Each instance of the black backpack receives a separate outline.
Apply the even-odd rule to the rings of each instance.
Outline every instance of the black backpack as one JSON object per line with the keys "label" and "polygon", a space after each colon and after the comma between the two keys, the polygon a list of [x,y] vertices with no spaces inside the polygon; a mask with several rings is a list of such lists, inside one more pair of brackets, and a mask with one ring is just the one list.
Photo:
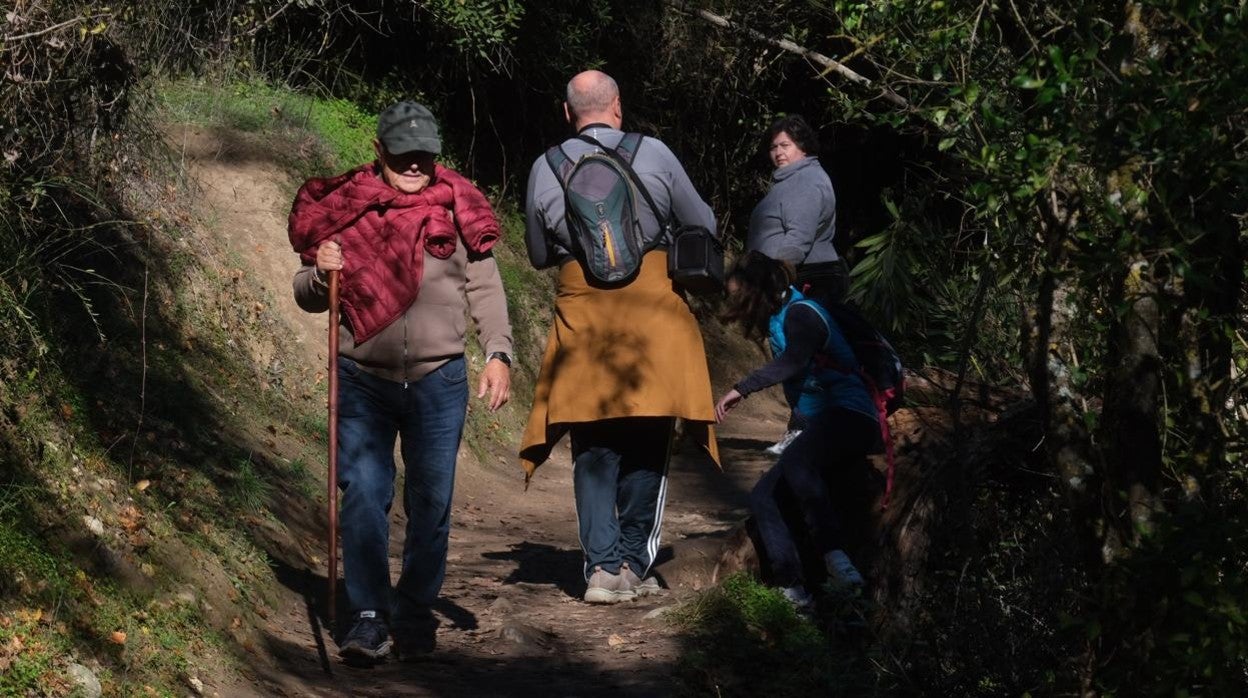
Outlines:
{"label": "black backpack", "polygon": [[905,392],[905,376],[900,356],[889,341],[854,307],[842,303],[817,301],[835,322],[852,350],[859,365],[855,368],[824,364],[837,370],[855,373],[862,378],[876,408],[881,440],[880,445],[886,457],[886,484],[881,506],[886,508],[891,498],[895,477],[895,461],[892,438],[888,418],[904,404]]}
{"label": "black backpack", "polygon": [[842,303],[821,303],[840,328],[860,365],[858,371],[868,385],[868,389],[884,416],[890,416],[904,404],[905,380],[901,358],[887,338],[853,307]]}
{"label": "black backpack", "polygon": [[582,134],[577,138],[597,148],[573,161],[560,145],[550,148],[544,156],[562,186],[565,197],[565,214],[570,240],[566,241],[589,278],[606,285],[621,285],[631,281],[639,269],[643,255],[664,240],[661,234],[648,243],[644,240],[637,205],[639,196],[646,196],[632,175],[631,164],[642,141],[641,134],[628,133],[614,149],[608,148],[593,138]]}

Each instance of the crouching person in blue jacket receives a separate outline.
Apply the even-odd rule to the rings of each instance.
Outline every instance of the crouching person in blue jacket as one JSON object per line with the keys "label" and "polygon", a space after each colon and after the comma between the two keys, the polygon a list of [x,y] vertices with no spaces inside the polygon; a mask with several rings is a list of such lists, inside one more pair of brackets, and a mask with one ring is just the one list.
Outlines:
{"label": "crouching person in blue jacket", "polygon": [[780,382],[790,406],[805,420],[806,427],[753,488],[749,504],[776,581],[788,599],[802,611],[813,607],[813,598],[806,586],[795,538],[782,516],[777,494],[781,487],[790,490],[834,584],[852,587],[863,585],[863,578],[843,549],[841,527],[827,484],[827,475],[861,463],[879,437],[878,414],[865,383],[852,368],[858,365],[851,347],[827,310],[813,299],[806,298],[792,285],[795,278],[792,266],[754,251],[744,257],[726,277],[729,299],[727,318],[740,324],[747,337],[767,334],[774,358],[744,378],[716,402],[716,415],[719,422],[748,395]]}

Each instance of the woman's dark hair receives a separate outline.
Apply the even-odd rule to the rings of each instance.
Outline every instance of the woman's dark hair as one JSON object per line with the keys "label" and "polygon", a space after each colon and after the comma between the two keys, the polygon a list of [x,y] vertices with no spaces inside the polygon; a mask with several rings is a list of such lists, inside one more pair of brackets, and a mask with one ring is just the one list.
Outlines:
{"label": "woman's dark hair", "polygon": [[786,133],[801,150],[808,155],[818,155],[819,147],[818,135],[800,114],[790,114],[775,121],[766,132],[765,139],[763,144],[764,152],[769,150],[774,139],[780,133]]}
{"label": "woman's dark hair", "polygon": [[738,261],[727,275],[725,282],[727,287],[731,289],[723,319],[727,322],[740,322],[746,337],[765,336],[768,331],[769,320],[782,307],[786,293],[796,276],[794,268],[788,263],[773,259],[757,251],[751,251]]}

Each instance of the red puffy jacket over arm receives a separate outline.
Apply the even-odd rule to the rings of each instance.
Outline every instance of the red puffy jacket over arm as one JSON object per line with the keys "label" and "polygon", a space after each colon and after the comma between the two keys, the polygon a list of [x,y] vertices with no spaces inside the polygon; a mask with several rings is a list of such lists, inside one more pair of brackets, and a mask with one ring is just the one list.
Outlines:
{"label": "red puffy jacket over arm", "polygon": [[470,252],[481,254],[491,249],[499,237],[499,224],[486,197],[468,180],[452,170],[437,165],[432,183],[418,194],[402,194],[379,178],[375,164],[368,164],[334,177],[309,179],[297,192],[287,226],[290,242],[305,264],[314,263],[318,245],[333,238],[343,248],[344,268],[341,273],[341,304],[355,335],[356,341],[362,343],[399,317],[416,298],[421,286],[425,250],[439,259],[449,259],[461,237]]}

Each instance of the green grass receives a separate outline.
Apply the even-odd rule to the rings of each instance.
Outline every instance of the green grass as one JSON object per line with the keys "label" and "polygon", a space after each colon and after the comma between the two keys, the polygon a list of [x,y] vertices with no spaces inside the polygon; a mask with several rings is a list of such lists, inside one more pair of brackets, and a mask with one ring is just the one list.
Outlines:
{"label": "green grass", "polygon": [[[677,695],[854,696],[888,693],[873,667],[870,647],[837,635],[830,635],[809,618],[798,614],[777,590],[763,585],[745,574],[738,574],[665,616],[683,630],[687,646],[677,668]],[[821,624],[830,619],[826,612],[818,616]],[[843,607],[833,610],[836,615],[847,612]]]}
{"label": "green grass", "polygon": [[316,479],[305,460],[301,458],[294,458],[287,465],[287,470],[290,483],[301,495],[308,499],[315,499],[319,489]]}
{"label": "green grass", "polygon": [[69,582],[71,563],[55,554],[46,541],[36,534],[37,526],[27,517],[40,493],[33,487],[11,484],[0,487],[0,626],[0,697],[55,694],[47,689],[57,686],[56,670],[58,661],[70,644],[66,635],[55,631],[48,623],[43,608],[73,598],[75,590]]}
{"label": "green grass", "polygon": [[[306,173],[325,175],[324,168],[341,171],[375,159],[371,142],[375,136],[376,116],[345,100],[320,98],[260,82],[241,82],[223,86],[200,81],[185,80],[163,83],[158,89],[160,111],[166,120],[232,130],[279,139],[269,143],[279,150],[285,150],[291,164]],[[310,145],[305,137],[310,133],[316,134],[315,153],[304,152]]]}
{"label": "green grass", "polygon": [[71,695],[72,685],[65,675],[70,656],[94,656],[103,663],[98,675],[107,695],[134,695],[150,685],[162,695],[180,695],[180,685],[190,673],[192,659],[208,648],[220,650],[226,645],[218,634],[207,628],[198,608],[190,604],[127,591],[111,580],[94,577],[77,568],[66,553],[53,551],[46,542],[22,532],[7,514],[0,524],[0,595],[8,600],[0,608],[0,682],[0,697],[36,695]]}
{"label": "green grass", "polygon": [[273,487],[261,474],[251,459],[247,458],[239,462],[235,473],[231,497],[238,509],[247,513],[259,513],[263,511],[272,493]]}
{"label": "green grass", "polygon": [[65,591],[66,585],[63,574],[63,564],[50,553],[39,539],[20,529],[21,524],[8,513],[0,512],[0,595],[19,593],[28,589],[41,598],[54,598]]}
{"label": "green grass", "polygon": [[59,683],[55,677],[56,659],[64,651],[64,643],[55,635],[47,632],[39,626],[43,612],[23,609],[12,613],[0,613],[0,662],[8,665],[0,673],[0,698],[17,698],[32,695],[56,695],[50,690]]}

